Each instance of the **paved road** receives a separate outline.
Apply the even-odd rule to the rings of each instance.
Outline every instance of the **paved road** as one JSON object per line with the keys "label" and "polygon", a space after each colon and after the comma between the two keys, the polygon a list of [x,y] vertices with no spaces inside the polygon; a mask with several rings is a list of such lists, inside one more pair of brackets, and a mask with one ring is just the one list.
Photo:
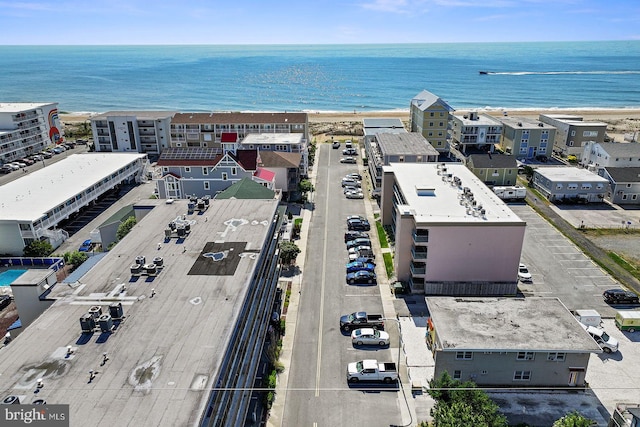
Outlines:
{"label": "paved road", "polygon": [[346,365],[350,362],[366,358],[375,358],[385,361],[392,361],[392,352],[397,353],[398,336],[393,326],[388,327],[393,345],[387,349],[353,349],[348,335],[343,335],[339,329],[339,316],[359,309],[382,314],[382,305],[378,286],[350,286],[344,283],[346,252],[343,235],[346,230],[345,219],[347,215],[365,215],[365,206],[363,200],[347,200],[342,193],[340,180],[345,174],[356,170],[355,165],[339,164],[340,151],[323,144],[318,151],[316,159],[317,177],[314,197],[315,207],[311,220],[295,336],[286,394],[286,402],[282,425],[336,426],[341,425],[381,425],[402,424],[398,386],[350,389],[345,378]]}

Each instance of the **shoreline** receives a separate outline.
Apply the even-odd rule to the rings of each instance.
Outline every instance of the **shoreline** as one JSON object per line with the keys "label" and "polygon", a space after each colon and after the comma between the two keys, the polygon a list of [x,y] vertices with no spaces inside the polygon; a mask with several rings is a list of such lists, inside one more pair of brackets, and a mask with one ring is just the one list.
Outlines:
{"label": "shoreline", "polygon": [[[627,118],[640,119],[640,107],[609,108],[591,107],[551,108],[486,108],[468,108],[455,110],[454,113],[459,114],[474,111],[500,117],[506,112],[510,116],[522,116],[526,117],[537,116],[541,114],[561,114],[582,116],[586,120],[596,116],[611,119],[622,119]],[[382,117],[399,118],[409,120],[409,109],[402,110],[350,111],[301,111],[308,113],[309,123],[320,122],[345,121],[360,121],[364,118],[378,118]],[[70,123],[90,120],[93,116],[105,113],[91,112],[65,112],[59,113],[60,121]],[[259,111],[246,111],[246,113],[255,113]],[[139,110],[142,112],[147,110]]]}

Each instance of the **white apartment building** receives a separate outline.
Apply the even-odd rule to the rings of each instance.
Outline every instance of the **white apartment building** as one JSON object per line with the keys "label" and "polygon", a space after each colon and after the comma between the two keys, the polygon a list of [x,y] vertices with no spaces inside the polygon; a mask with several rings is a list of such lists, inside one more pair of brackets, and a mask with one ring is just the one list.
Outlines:
{"label": "white apartment building", "polygon": [[640,167],[640,144],[636,143],[600,143],[593,141],[589,141],[584,144],[582,157],[580,162],[582,166],[599,175],[604,177],[604,169],[610,167],[620,168],[631,167],[635,168]]}
{"label": "white apartment building", "polygon": [[454,114],[450,116],[450,133],[451,142],[457,150],[465,156],[476,153],[480,151],[487,152],[494,152],[494,145],[500,142],[503,127],[502,122],[486,114],[479,114],[475,111],[468,114]]}
{"label": "white apartment building", "polygon": [[97,199],[101,195],[124,182],[134,182],[140,178],[148,161],[145,154],[107,153],[88,153],[70,155],[65,159],[33,172],[0,187],[0,254],[22,255],[24,247],[35,240],[48,240],[55,249],[68,238],[68,234],[58,227],[59,223]]}
{"label": "white apartment building", "polygon": [[462,164],[428,163],[393,163],[383,167],[381,208],[381,224],[391,227],[395,240],[394,268],[398,279],[409,283],[412,291],[433,295],[514,295],[517,291],[517,275],[526,224],[476,176]]}
{"label": "white apartment building", "polygon": [[58,114],[57,103],[0,103],[0,164],[8,163],[38,152],[52,144],[61,143],[64,139]]}
{"label": "white apartment building", "polygon": [[112,111],[95,116],[91,118],[91,124],[95,148],[96,152],[133,152],[146,153],[153,156],[159,155],[163,149],[169,147],[170,139],[171,120],[175,112],[157,111]]}

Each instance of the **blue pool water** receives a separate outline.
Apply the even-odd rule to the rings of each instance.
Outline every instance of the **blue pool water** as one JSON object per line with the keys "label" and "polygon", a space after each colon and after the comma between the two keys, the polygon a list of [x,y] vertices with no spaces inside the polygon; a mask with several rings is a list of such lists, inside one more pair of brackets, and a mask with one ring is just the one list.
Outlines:
{"label": "blue pool water", "polygon": [[16,279],[28,270],[21,270],[17,269],[15,270],[10,270],[0,273],[0,286],[8,286]]}

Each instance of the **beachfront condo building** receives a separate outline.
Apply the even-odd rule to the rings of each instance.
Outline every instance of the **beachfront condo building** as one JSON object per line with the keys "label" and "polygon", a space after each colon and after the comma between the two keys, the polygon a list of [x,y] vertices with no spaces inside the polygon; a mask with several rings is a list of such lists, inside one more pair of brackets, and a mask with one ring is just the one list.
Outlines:
{"label": "beachfront condo building", "polygon": [[29,155],[36,154],[43,149],[51,145],[63,142],[63,134],[58,114],[58,103],[0,103],[0,164],[9,163],[23,158]]}
{"label": "beachfront condo building", "polygon": [[540,121],[556,128],[555,137],[553,143],[553,149],[554,153],[564,157],[571,155],[575,155],[579,161],[583,153],[583,148],[586,143],[591,141],[599,143],[605,142],[607,124],[602,122],[585,122],[582,117],[573,115],[551,114],[547,115],[542,114],[538,117]]}
{"label": "beachfront condo building", "polygon": [[395,241],[393,263],[398,280],[408,283],[412,292],[430,295],[456,295],[460,296],[515,295],[517,291],[517,276],[526,225],[504,202],[464,165],[457,163],[393,163],[383,167],[382,187],[380,208],[382,225],[390,229]]}
{"label": "beachfront condo building", "polygon": [[450,122],[449,134],[452,146],[455,148],[457,156],[466,158],[469,154],[494,152],[494,146],[500,142],[503,126],[499,120],[487,114],[480,114],[473,111],[466,114],[452,114]]}
{"label": "beachfront condo building", "polygon": [[451,114],[455,110],[448,104],[438,96],[426,90],[424,90],[411,99],[410,107],[410,131],[422,134],[438,152],[443,153],[448,152],[449,148],[447,131]]}
{"label": "beachfront condo building", "polygon": [[504,153],[513,156],[519,160],[540,158],[539,156],[551,157],[556,130],[553,126],[538,120],[521,117],[505,117],[500,119],[503,125],[500,146]]}
{"label": "beachfront condo building", "polygon": [[402,132],[400,133],[378,133],[372,138],[365,138],[365,146],[366,156],[368,160],[368,167],[372,183],[372,195],[378,199],[381,191],[382,171],[383,166],[393,163],[416,163],[437,162],[439,153],[420,133],[414,132]]}
{"label": "beachfront condo building", "polygon": [[100,152],[131,152],[146,153],[152,158],[157,158],[163,149],[169,147],[170,137],[170,122],[175,112],[159,111],[113,111],[97,115],[91,118],[91,122],[95,151]]}

